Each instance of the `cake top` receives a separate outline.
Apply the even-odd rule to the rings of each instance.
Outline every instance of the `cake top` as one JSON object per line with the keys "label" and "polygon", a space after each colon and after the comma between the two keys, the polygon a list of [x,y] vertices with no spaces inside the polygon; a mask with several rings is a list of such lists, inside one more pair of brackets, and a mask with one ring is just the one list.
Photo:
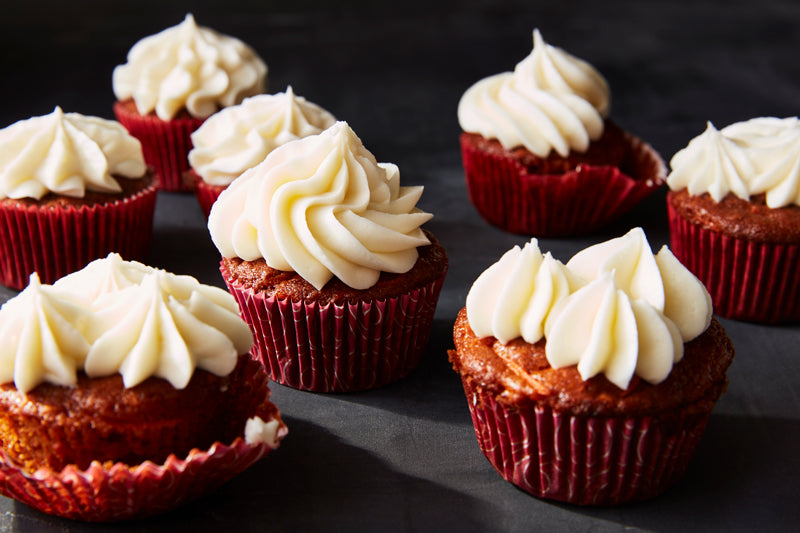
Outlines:
{"label": "cake top", "polygon": [[70,197],[83,198],[87,190],[104,193],[117,193],[123,190],[114,177],[141,178],[147,175],[140,142],[129,134],[125,128],[115,121],[73,113],[65,113],[57,106],[52,113],[19,121],[0,130],[0,198],[32,198],[38,200],[49,193]]}
{"label": "cake top", "polygon": [[222,289],[202,284],[190,276],[180,276],[134,262],[123,261],[116,253],[88,264],[85,269],[64,277],[52,285],[41,284],[36,273],[32,273],[28,287],[0,307],[0,335],[4,340],[0,347],[0,383],[14,381],[17,390],[28,392],[43,382],[72,387],[77,383],[77,372],[82,370],[91,378],[121,373],[125,387],[132,387],[153,376],[165,379],[178,389],[186,387],[196,367],[218,375],[227,375],[233,370],[240,354],[247,353],[252,345],[252,333],[238,314],[238,307],[232,296]]}
{"label": "cake top", "polygon": [[183,108],[193,117],[206,118],[223,107],[239,104],[245,97],[263,93],[266,87],[267,66],[254,50],[240,40],[197,25],[192,15],[188,13],[182,23],[142,39],[131,48],[127,56],[127,63],[118,66],[113,70],[112,82],[114,94],[119,101],[133,99],[140,115],[154,114],[163,120],[170,120]]}
{"label": "cake top", "polygon": [[533,51],[517,65],[513,72],[505,72],[482,79],[470,87],[463,95],[458,106],[458,119],[462,130],[498,140],[507,150],[521,146],[540,157],[545,157],[553,150],[565,158],[570,151],[586,152],[590,142],[600,138],[604,128],[604,120],[610,112],[610,91],[606,81],[599,72],[587,62],[545,42],[537,28],[533,33]]}
{"label": "cake top", "polygon": [[211,116],[191,136],[193,147],[188,156],[192,168],[204,180],[211,185],[226,186],[243,172],[259,163],[275,148],[292,140],[320,133],[336,121],[335,117],[323,108],[295,94],[290,85],[283,93],[257,95],[244,99],[241,104],[225,108]]}
{"label": "cake top", "polygon": [[212,239],[224,258],[238,257],[247,261],[263,258],[271,268],[296,272],[317,289],[321,288],[334,276],[352,288],[365,289],[375,285],[381,272],[404,273],[413,267],[418,257],[417,247],[430,244],[420,226],[432,217],[415,207],[422,193],[423,187],[400,187],[398,167],[394,164],[378,163],[346,122],[338,122],[321,133],[286,143],[272,151],[262,162],[245,172],[223,191],[211,210],[208,223]]}
{"label": "cake top", "polygon": [[565,265],[540,251],[537,240],[533,239],[522,248],[515,247],[478,277],[467,295],[466,311],[470,327],[478,337],[493,337],[505,344],[519,337],[532,344],[546,338],[545,352],[548,362],[554,368],[576,365],[581,377],[586,380],[600,373],[621,389],[626,389],[634,374],[655,385],[667,378],[674,363],[682,358],[684,344],[707,330],[712,314],[711,300],[703,284],[682,265],[665,246],[654,255],[641,228],[635,228],[624,236],[592,246],[578,253]]}
{"label": "cake top", "polygon": [[800,204],[800,120],[796,117],[782,118],[762,117],[732,124],[718,131],[709,121],[704,132],[690,141],[686,147],[678,151],[669,162],[672,170],[667,179],[668,186],[673,190],[686,189],[690,195],[701,195],[707,193],[718,203],[730,193],[747,201],[752,195],[765,194],[767,207],[776,208]]}

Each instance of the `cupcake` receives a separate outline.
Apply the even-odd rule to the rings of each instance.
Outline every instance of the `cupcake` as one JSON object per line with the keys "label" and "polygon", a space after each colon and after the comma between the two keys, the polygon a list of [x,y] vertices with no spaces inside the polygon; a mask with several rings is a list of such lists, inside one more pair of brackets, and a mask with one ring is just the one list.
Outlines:
{"label": "cupcake", "polygon": [[479,446],[502,477],[535,496],[581,505],[609,505],[654,497],[675,483],[683,474],[696,449],[714,404],[727,387],[726,371],[735,352],[721,325],[712,318],[711,301],[703,285],[664,247],[654,256],[642,230],[637,228],[622,237],[595,245],[576,254],[566,265],[539,250],[535,237],[523,248],[515,247],[477,278],[453,327],[455,348],[449,352],[450,360],[462,379]]}
{"label": "cupcake", "polygon": [[506,231],[541,236],[566,236],[590,233],[620,217],[663,184],[666,171],[660,156],[645,142],[621,129],[608,119],[610,108],[610,92],[606,79],[588,63],[546,43],[537,29],[533,32],[533,51],[517,65],[514,70],[485,78],[472,85],[463,95],[458,106],[458,118],[462,131],[460,142],[469,197],[479,214],[488,222]]}
{"label": "cupcake", "polygon": [[150,247],[157,190],[153,171],[145,166],[140,143],[117,122],[63,111],[57,107],[51,114],[22,120],[0,130],[0,283],[17,290],[24,288],[31,273],[36,272],[43,283],[51,283],[60,277],[83,268],[91,261],[115,251],[134,259],[143,259]]}
{"label": "cupcake", "polygon": [[51,514],[88,521],[120,520],[163,512],[219,486],[278,446],[286,431],[277,408],[270,401],[265,375],[248,354],[253,339],[247,325],[239,318],[236,303],[226,291],[201,284],[189,276],[179,276],[122,259],[114,253],[51,285],[42,284],[34,272],[27,288],[0,308],[0,458],[0,493]]}
{"label": "cupcake", "polygon": [[185,191],[191,189],[181,178],[189,166],[187,157],[192,145],[190,136],[209,116],[225,107],[238,104],[246,97],[263,93],[267,83],[267,66],[253,49],[237,39],[197,25],[192,15],[188,14],[183,22],[139,41],[129,51],[126,63],[115,67],[112,78],[113,90],[117,100],[113,108],[116,117],[142,144],[146,161],[156,169],[160,188],[166,191]]}
{"label": "cupcake", "polygon": [[188,172],[188,179],[193,188],[206,218],[214,202],[224,188],[245,171],[259,163],[275,148],[292,140],[320,133],[336,121],[334,116],[319,106],[294,93],[290,85],[284,93],[258,95],[245,99],[241,104],[225,108],[211,117],[191,135],[193,147],[188,156],[191,168]]}
{"label": "cupcake", "polygon": [[713,299],[716,313],[727,318],[766,323],[800,320],[800,206],[800,120],[796,117],[782,119],[765,117],[732,124],[718,131],[710,122],[705,131],[673,156],[667,182],[670,189],[667,199],[671,244],[676,256],[705,284]]}
{"label": "cupcake", "polygon": [[234,180],[213,205],[208,224],[212,239],[222,255],[221,273],[255,336],[254,352],[275,381],[298,389],[320,392],[350,392],[378,387],[400,379],[416,367],[424,352],[448,262],[444,249],[432,235],[419,227],[432,216],[416,208],[423,187],[400,187],[398,166],[378,162],[345,122],[338,122],[321,133],[286,143],[272,151],[263,161]]}

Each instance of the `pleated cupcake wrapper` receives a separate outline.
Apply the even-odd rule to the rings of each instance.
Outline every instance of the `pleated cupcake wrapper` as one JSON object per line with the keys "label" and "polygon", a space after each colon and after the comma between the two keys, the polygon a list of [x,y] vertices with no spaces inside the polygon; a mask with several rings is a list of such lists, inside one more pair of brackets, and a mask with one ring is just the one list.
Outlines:
{"label": "pleated cupcake wrapper", "polygon": [[[273,449],[266,443],[247,444],[242,437],[236,437],[231,444],[215,442],[206,450],[193,449],[183,459],[170,454],[162,464],[146,461],[134,466],[118,463],[93,461],[85,470],[70,464],[59,472],[44,467],[31,474],[21,468],[0,448],[0,493],[46,513],[67,518],[92,522],[110,522],[161,514],[191,500],[211,492],[258,461]],[[236,385],[241,393],[268,388],[265,373],[247,368],[240,373],[245,379]],[[253,412],[266,421],[277,411],[269,401],[269,390],[262,404],[253,408]],[[284,423],[279,419],[278,442],[284,438],[288,431]],[[248,365],[261,369],[254,362],[248,361]]]}
{"label": "pleated cupcake wrapper", "polygon": [[625,133],[624,137],[628,145],[628,156],[635,170],[633,178],[613,166],[578,165],[574,170],[561,174],[538,174],[529,172],[515,159],[475,149],[469,142],[465,133],[461,137],[461,150],[469,197],[475,208],[486,221],[508,232],[547,237],[577,235],[593,232],[623,215],[660,187],[666,179],[666,168],[661,158],[649,145],[633,135]]}
{"label": "pleated cupcake wrapper", "polygon": [[111,252],[118,252],[125,260],[144,259],[150,248],[157,191],[157,186],[153,185],[134,195],[111,203],[86,206],[44,206],[19,204],[8,201],[0,203],[0,283],[19,291],[27,286],[30,274],[36,270],[42,283],[52,283],[62,276],[81,269],[93,260],[104,257]]}
{"label": "pleated cupcake wrapper", "polygon": [[219,196],[226,187],[209,184],[192,170],[188,170],[185,176],[185,180],[193,184],[194,193],[204,215],[207,219],[214,204]]}
{"label": "pleated cupcake wrapper", "polygon": [[237,299],[243,319],[250,325],[255,337],[255,346],[252,352],[264,365],[274,381],[297,389],[318,392],[351,392],[375,388],[394,382],[407,375],[419,364],[429,337],[435,310],[444,277],[397,297],[354,304],[319,304],[272,297],[244,288],[233,282],[222,263],[221,271],[230,291]]}
{"label": "pleated cupcake wrapper", "polygon": [[159,186],[161,190],[172,192],[186,192],[192,189],[183,180],[183,174],[189,169],[188,154],[192,147],[191,135],[206,119],[193,118],[175,119],[164,121],[153,115],[142,115],[127,111],[123,102],[116,102],[113,107],[116,118],[130,133],[140,141],[146,163],[155,168],[158,175]]}
{"label": "pleated cupcake wrapper", "polygon": [[724,317],[747,321],[770,323],[800,320],[800,245],[765,243],[735,238],[694,225],[681,217],[667,201],[670,230],[671,250],[679,260],[703,282],[711,296],[715,313]]}
{"label": "pleated cupcake wrapper", "polygon": [[239,438],[229,445],[217,442],[205,451],[193,449],[184,460],[170,455],[162,465],[148,461],[133,467],[120,463],[109,465],[93,462],[85,471],[69,465],[59,473],[45,468],[30,475],[18,467],[0,449],[0,493],[46,513],[72,519],[96,522],[117,521],[163,513],[215,489],[265,456],[272,449],[265,443],[250,445]]}
{"label": "pleated cupcake wrapper", "polygon": [[661,493],[680,479],[696,450],[711,412],[687,418],[686,427],[671,428],[652,417],[608,417],[574,416],[559,413],[546,406],[538,406],[525,410],[517,410],[495,401],[493,395],[472,386],[463,378],[464,386],[479,446],[486,457],[503,478],[535,496],[581,505],[611,505],[650,498]]}

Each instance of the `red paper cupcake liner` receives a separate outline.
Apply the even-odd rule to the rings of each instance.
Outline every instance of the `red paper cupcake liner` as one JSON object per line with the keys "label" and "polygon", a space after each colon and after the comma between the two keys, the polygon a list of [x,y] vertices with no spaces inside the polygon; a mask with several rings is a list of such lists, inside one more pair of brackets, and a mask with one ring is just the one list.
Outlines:
{"label": "red paper cupcake liner", "polygon": [[0,449],[0,493],[46,513],[72,519],[96,522],[116,521],[159,514],[175,508],[184,503],[214,490],[265,456],[272,449],[265,443],[249,445],[240,437],[229,445],[216,442],[206,451],[194,449],[182,460],[171,454],[162,465],[148,461],[133,467],[121,463],[105,464],[94,462],[84,471],[69,465],[60,472],[42,469],[33,474],[28,474],[17,466]]}
{"label": "red paper cupcake liner", "polygon": [[190,169],[185,175],[186,180],[193,184],[193,190],[204,215],[207,219],[213,205],[226,186],[221,186],[209,184],[198,175],[195,171]]}
{"label": "red paper cupcake liner", "polygon": [[[94,522],[117,521],[160,514],[198,497],[210,493],[258,461],[273,449],[268,443],[247,444],[242,437],[236,437],[231,444],[215,442],[206,450],[192,449],[184,459],[170,454],[161,465],[148,460],[132,466],[122,463],[93,461],[85,470],[70,464],[58,473],[48,468],[42,468],[31,474],[21,468],[0,448],[0,493],[46,513],[72,519]],[[277,434],[278,443],[288,432],[277,409],[270,401],[266,374],[247,368],[242,370],[243,381],[237,383],[240,394],[258,394],[254,391],[267,389],[267,396],[260,405],[253,407],[253,413],[266,421],[277,417],[280,425]],[[250,366],[257,364],[247,359]]]}
{"label": "red paper cupcake liner", "polygon": [[495,401],[494,396],[462,379],[479,445],[485,456],[503,478],[535,496],[580,505],[611,505],[651,498],[663,492],[681,478],[697,448],[711,412],[688,417],[683,427],[662,423],[655,417],[605,417],[575,416],[559,413],[546,406],[538,406],[525,410],[519,410]]}
{"label": "red paper cupcake liner", "polygon": [[696,225],[682,218],[671,204],[667,202],[670,233],[670,247],[675,256],[704,283],[711,296],[715,313],[724,317],[747,321],[770,323],[800,320],[800,245],[758,242],[735,238]]}
{"label": "red paper cupcake liner", "polygon": [[623,137],[627,145],[627,159],[630,163],[631,176],[616,167],[581,164],[571,171],[561,174],[541,174],[531,173],[515,159],[477,149],[469,142],[467,134],[462,134],[460,140],[462,157],[469,197],[475,208],[486,221],[508,232],[547,237],[577,235],[593,232],[623,215],[664,184],[666,176],[666,165],[651,145],[624,131]]}
{"label": "red paper cupcake liner", "polygon": [[145,161],[156,170],[160,189],[169,192],[186,192],[192,190],[183,180],[183,174],[189,169],[188,154],[192,147],[191,134],[206,120],[198,118],[177,118],[165,121],[153,115],[141,115],[128,109],[129,102],[118,102],[113,107],[116,118],[141,144]]}
{"label": "red paper cupcake liner", "polygon": [[375,388],[394,382],[407,375],[419,364],[429,337],[435,310],[444,277],[397,297],[356,303],[331,303],[324,305],[271,297],[241,286],[231,279],[222,262],[221,271],[229,290],[237,300],[243,319],[250,325],[255,337],[255,346],[252,353],[262,362],[273,380],[296,389],[318,392],[351,392]]}
{"label": "red paper cupcake liner", "polygon": [[111,252],[117,252],[128,260],[143,260],[149,250],[152,238],[157,187],[152,185],[131,196],[111,203],[76,206],[50,206],[28,205],[11,201],[0,202],[0,283],[19,291],[27,286],[30,274],[36,271],[43,283],[52,283],[63,276],[81,269],[93,260],[107,256]]}

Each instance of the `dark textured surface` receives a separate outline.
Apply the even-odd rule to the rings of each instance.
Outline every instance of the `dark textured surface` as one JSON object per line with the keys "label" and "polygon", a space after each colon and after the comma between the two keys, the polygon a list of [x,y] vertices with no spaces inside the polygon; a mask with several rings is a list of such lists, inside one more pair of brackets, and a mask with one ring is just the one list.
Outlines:
{"label": "dark textured surface", "polygon": [[[592,62],[609,80],[614,121],[648,141],[667,159],[712,121],[718,127],[755,116],[796,116],[800,102],[800,3],[784,1],[640,2],[561,1],[381,2],[168,2],[39,1],[6,7],[0,21],[0,65],[2,69],[0,125],[52,111],[53,107],[112,118],[111,71],[137,39],[178,23],[190,9],[199,23],[242,38],[256,49],[270,66],[270,91],[282,91],[287,86],[347,121],[379,160],[399,164],[402,184],[426,186],[420,206],[436,216],[426,225],[446,248],[451,262],[428,349],[421,366],[404,381],[376,391],[347,395],[309,394],[274,385],[274,397],[291,431],[279,450],[213,495],[162,517],[124,524],[91,526],[50,517],[0,497],[0,531],[316,531],[499,531],[615,531],[624,529],[666,531],[795,531],[800,517],[800,353],[800,326],[760,326],[721,319],[736,347],[728,392],[718,403],[694,461],[681,482],[656,500],[613,508],[583,508],[537,500],[500,479],[479,451],[458,377],[448,366],[446,350],[452,347],[452,324],[474,278],[511,246],[524,243],[527,237],[503,233],[482,221],[468,202],[458,148],[457,102],[464,89],[483,76],[510,69],[531,50],[531,29],[539,26],[546,40]],[[158,199],[151,264],[222,286],[217,257],[195,198],[187,195],[163,194]],[[573,239],[541,239],[540,246],[562,260],[589,244],[643,225],[654,249],[667,241],[665,193],[657,193],[619,222],[597,234]],[[0,302],[16,293],[0,287]]]}

